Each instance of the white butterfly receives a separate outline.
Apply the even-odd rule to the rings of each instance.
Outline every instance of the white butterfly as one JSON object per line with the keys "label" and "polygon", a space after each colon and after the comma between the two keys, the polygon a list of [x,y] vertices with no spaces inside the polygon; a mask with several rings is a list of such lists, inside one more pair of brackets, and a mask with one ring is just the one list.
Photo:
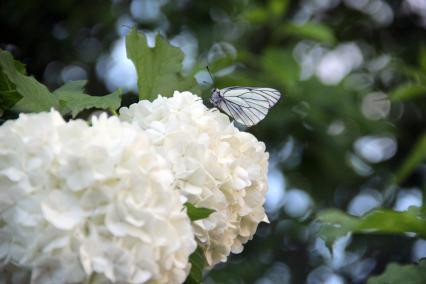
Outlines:
{"label": "white butterfly", "polygon": [[246,126],[253,126],[263,119],[267,114],[270,108],[276,104],[281,97],[280,91],[270,88],[246,87],[238,87],[236,86],[220,89],[215,88],[211,90],[212,94],[210,101],[213,105],[224,112],[238,122]]}

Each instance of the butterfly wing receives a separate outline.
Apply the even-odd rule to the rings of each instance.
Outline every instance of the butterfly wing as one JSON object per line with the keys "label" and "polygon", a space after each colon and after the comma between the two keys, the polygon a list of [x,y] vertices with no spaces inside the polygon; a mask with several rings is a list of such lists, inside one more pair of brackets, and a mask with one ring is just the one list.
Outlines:
{"label": "butterfly wing", "polygon": [[220,90],[223,99],[218,102],[217,107],[222,110],[238,122],[244,125],[249,126],[255,125],[265,117],[269,109],[277,103],[281,96],[280,92],[274,89],[270,88],[239,87],[238,87],[228,87]]}

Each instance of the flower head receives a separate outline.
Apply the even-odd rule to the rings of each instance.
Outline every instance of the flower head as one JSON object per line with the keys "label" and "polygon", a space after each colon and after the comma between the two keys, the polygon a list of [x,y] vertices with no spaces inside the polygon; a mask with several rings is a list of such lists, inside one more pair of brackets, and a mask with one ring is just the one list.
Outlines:
{"label": "flower head", "polygon": [[9,277],[11,267],[19,268],[23,282],[42,283],[56,283],[83,282],[90,278],[96,283],[183,283],[189,271],[188,257],[194,250],[196,245],[189,219],[183,209],[181,196],[173,187],[174,178],[167,161],[158,154],[146,134],[138,127],[122,121],[115,117],[107,118],[105,114],[91,121],[91,126],[80,120],[65,122],[57,112],[22,115],[16,120],[6,122],[0,129],[0,259],[4,265],[2,272],[3,277]]}
{"label": "flower head", "polygon": [[216,211],[207,218],[193,222],[193,227],[199,244],[204,248],[205,254],[210,265],[226,260],[230,252],[237,253],[242,251],[244,243],[251,239],[256,230],[259,223],[267,220],[263,206],[267,189],[267,167],[268,155],[265,151],[265,146],[249,133],[239,131],[229,120],[227,116],[215,110],[208,110],[198,97],[188,92],[175,92],[173,97],[169,98],[160,97],[153,101],[142,101],[127,108],[120,109],[120,120],[136,123],[146,132],[164,158],[171,163],[176,185],[180,192],[195,206],[209,208]]}

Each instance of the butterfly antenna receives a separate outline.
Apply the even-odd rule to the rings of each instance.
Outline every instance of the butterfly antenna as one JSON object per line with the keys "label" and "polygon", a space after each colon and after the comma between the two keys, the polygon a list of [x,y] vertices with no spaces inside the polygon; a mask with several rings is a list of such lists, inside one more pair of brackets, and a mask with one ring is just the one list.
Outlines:
{"label": "butterfly antenna", "polygon": [[212,81],[214,85],[214,79],[212,74],[207,64],[206,68],[212,80]]}

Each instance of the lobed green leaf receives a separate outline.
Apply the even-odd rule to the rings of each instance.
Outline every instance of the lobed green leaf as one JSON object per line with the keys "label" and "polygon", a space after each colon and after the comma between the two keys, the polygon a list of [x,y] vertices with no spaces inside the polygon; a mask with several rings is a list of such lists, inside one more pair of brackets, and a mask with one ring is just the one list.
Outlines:
{"label": "lobed green leaf", "polygon": [[122,91],[119,89],[112,93],[104,96],[92,96],[84,93],[84,87],[87,82],[83,80],[81,81],[71,81],[54,91],[54,93],[58,98],[60,102],[60,112],[63,114],[71,113],[73,117],[77,116],[82,110],[87,109],[95,108],[106,109],[114,111],[120,107],[121,103],[121,97]]}
{"label": "lobed green leaf", "polygon": [[126,45],[127,57],[133,61],[137,72],[139,97],[141,99],[150,99],[154,98],[158,95],[171,96],[175,90],[182,91],[187,91],[192,90],[198,86],[193,77],[185,77],[181,75],[182,63],[184,56],[183,52],[177,47],[172,46],[163,38],[155,36],[155,46],[151,48],[148,46],[146,36],[142,33],[138,33],[136,29],[132,29],[126,37]]}

